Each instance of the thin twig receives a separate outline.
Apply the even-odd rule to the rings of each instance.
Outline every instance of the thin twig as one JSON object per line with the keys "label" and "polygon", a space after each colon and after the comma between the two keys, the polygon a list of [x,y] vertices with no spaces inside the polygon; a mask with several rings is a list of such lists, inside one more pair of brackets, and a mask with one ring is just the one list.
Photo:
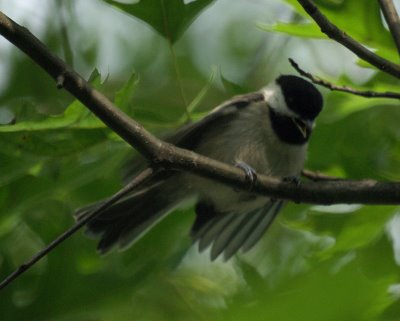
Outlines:
{"label": "thin twig", "polygon": [[23,264],[16,270],[3,280],[0,284],[0,291],[4,288],[14,280],[29,269],[37,262],[59,245],[74,234],[86,224],[97,216],[103,211],[108,208],[127,194],[137,187],[142,184],[150,178],[154,172],[154,169],[148,168],[135,177],[132,181],[120,190],[94,211],[77,222],[70,228],[55,239],[43,249],[35,255],[29,260]]}
{"label": "thin twig", "polygon": [[394,41],[397,48],[398,53],[400,54],[400,19],[393,2],[393,0],[379,0],[379,3],[384,16]]}
{"label": "thin twig", "polygon": [[348,86],[339,86],[332,83],[303,70],[292,58],[289,58],[289,62],[298,73],[312,81],[315,84],[320,85],[329,89],[333,91],[337,91],[344,92],[368,98],[383,98],[400,99],[400,93],[392,92],[378,92],[369,90],[365,91],[358,90]]}
{"label": "thin twig", "polygon": [[298,0],[299,3],[304,9],[319,26],[322,32],[326,34],[329,37],[340,43],[362,59],[379,69],[400,79],[400,65],[394,63],[376,54],[364,46],[328,20],[326,16],[318,9],[312,1],[308,0]]}

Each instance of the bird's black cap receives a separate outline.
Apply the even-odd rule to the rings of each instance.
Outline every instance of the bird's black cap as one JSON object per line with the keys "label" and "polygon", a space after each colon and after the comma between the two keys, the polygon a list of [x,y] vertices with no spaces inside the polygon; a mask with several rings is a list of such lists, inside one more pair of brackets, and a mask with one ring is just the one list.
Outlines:
{"label": "bird's black cap", "polygon": [[314,120],[322,109],[323,103],[323,99],[321,94],[312,83],[309,82],[300,77],[291,75],[281,75],[276,79],[276,83],[280,86],[286,103],[288,108],[300,116],[301,118],[309,120]]}

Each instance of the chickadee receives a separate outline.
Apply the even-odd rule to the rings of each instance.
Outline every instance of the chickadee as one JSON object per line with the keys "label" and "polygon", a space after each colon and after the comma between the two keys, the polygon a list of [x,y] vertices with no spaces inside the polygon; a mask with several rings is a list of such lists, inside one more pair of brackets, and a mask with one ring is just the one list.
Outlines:
{"label": "chickadee", "polygon": [[[255,178],[255,172],[279,178],[299,177],[305,161],[307,145],[315,119],[322,109],[323,101],[321,94],[312,84],[299,77],[291,75],[281,75],[272,83],[259,91],[235,97],[217,107],[200,121],[188,124],[166,139],[172,144],[229,164],[233,164],[245,170],[249,178]],[[150,181],[116,203],[87,224],[87,234],[101,238],[97,249],[102,253],[106,253],[115,246],[124,249],[130,245],[186,199],[196,197],[196,218],[191,230],[192,240],[198,243],[200,252],[211,245],[211,260],[216,259],[222,252],[225,260],[230,259],[240,248],[244,253],[253,247],[271,224],[283,205],[283,201],[242,191],[238,191],[221,183],[187,173],[172,171],[154,174]],[[95,204],[77,211],[78,220],[88,214],[99,204]],[[141,167],[133,163],[136,169]]]}

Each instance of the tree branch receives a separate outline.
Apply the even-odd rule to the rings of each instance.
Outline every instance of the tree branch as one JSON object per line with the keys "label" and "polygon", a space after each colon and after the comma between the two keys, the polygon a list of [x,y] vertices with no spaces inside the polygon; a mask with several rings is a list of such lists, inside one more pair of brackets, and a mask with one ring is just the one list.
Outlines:
{"label": "tree branch", "polygon": [[347,86],[339,86],[332,83],[303,70],[292,58],[289,58],[289,62],[298,73],[303,76],[307,78],[315,84],[320,85],[329,89],[333,91],[337,91],[344,92],[368,98],[385,98],[400,99],[400,93],[392,92],[378,92],[369,90],[365,91],[358,90]]}
{"label": "tree branch", "polygon": [[400,65],[394,63],[376,54],[362,45],[331,22],[327,18],[315,5],[311,0],[298,0],[299,3],[304,9],[319,26],[322,32],[326,34],[329,37],[340,43],[359,57],[382,71],[390,74],[400,79]]}
{"label": "tree branch", "polygon": [[393,2],[392,0],[379,0],[379,3],[384,16],[394,41],[397,48],[398,53],[400,54],[400,20],[397,12]]}

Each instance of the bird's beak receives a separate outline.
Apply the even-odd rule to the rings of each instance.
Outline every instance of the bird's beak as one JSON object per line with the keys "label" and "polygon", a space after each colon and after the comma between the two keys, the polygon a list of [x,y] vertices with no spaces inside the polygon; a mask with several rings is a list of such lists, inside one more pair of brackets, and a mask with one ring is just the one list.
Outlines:
{"label": "bird's beak", "polygon": [[303,120],[298,118],[292,117],[291,119],[304,138],[307,138],[310,133],[312,129],[312,122],[310,121]]}

